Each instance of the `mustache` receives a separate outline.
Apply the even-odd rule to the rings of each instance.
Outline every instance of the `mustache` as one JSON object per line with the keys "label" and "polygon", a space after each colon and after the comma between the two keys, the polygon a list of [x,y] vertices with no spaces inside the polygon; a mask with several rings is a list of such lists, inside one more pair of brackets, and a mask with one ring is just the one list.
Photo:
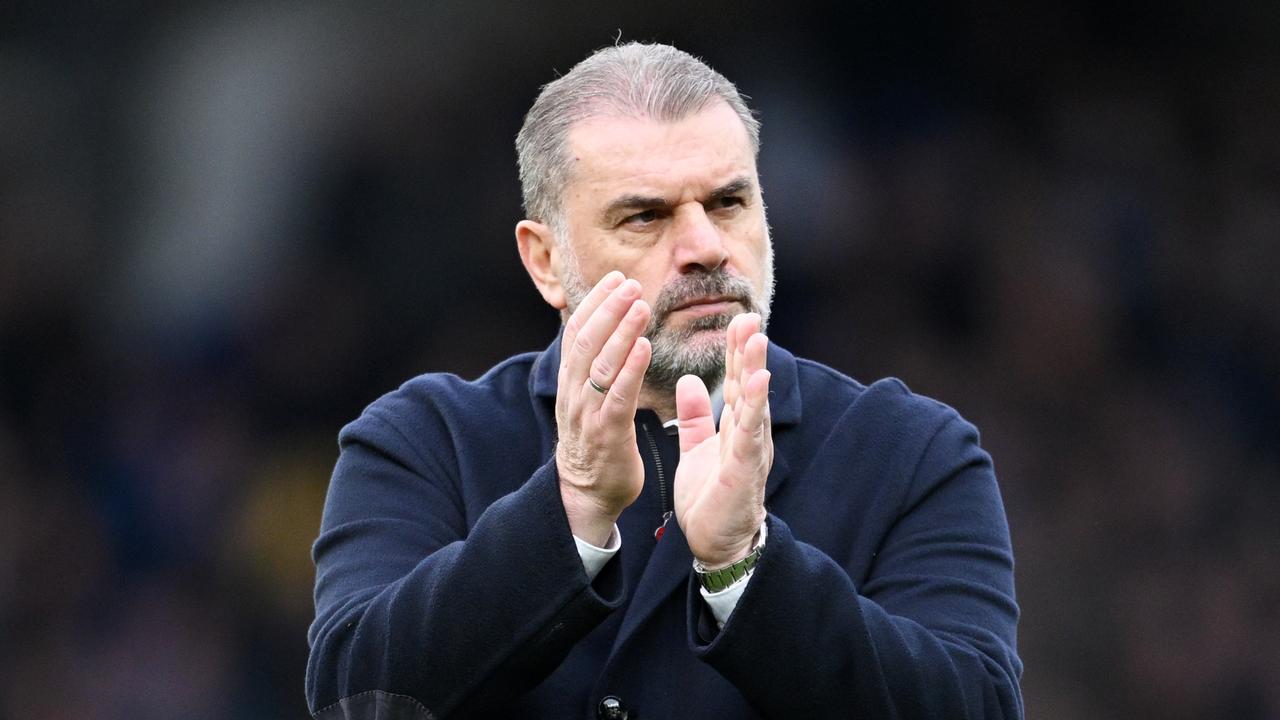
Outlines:
{"label": "mustache", "polygon": [[688,274],[665,286],[653,303],[652,314],[652,322],[660,323],[677,308],[695,299],[710,296],[724,297],[739,302],[747,311],[756,312],[760,310],[756,301],[754,288],[747,280],[721,270]]}

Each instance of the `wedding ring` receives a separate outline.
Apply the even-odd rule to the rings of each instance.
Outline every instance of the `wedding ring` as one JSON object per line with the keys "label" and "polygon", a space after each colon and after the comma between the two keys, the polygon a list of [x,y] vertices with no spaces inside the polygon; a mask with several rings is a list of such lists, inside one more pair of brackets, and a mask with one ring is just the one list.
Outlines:
{"label": "wedding ring", "polygon": [[588,375],[588,382],[591,387],[598,392],[602,394],[607,394],[609,389],[600,385],[592,378]]}

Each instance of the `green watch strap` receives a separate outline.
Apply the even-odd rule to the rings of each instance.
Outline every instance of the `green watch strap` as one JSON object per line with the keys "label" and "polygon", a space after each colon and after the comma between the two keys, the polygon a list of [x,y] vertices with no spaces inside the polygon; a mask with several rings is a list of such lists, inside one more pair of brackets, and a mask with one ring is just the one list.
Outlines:
{"label": "green watch strap", "polygon": [[712,593],[722,591],[745,576],[754,566],[761,555],[763,544],[756,546],[746,557],[725,567],[709,571],[704,569],[700,562],[695,564],[695,571],[703,588]]}

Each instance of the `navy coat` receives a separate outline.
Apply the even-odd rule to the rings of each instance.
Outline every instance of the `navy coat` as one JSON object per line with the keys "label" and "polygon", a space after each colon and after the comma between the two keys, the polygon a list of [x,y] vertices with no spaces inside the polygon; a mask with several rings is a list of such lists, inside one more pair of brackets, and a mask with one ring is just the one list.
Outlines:
{"label": "navy coat", "polygon": [[[767,484],[768,541],[754,575],[726,625],[719,631],[697,589],[686,540],[673,520],[659,542],[652,539],[661,511],[650,485],[619,521],[623,548],[592,583],[586,577],[560,501],[554,457],[558,340],[546,352],[514,356],[474,382],[443,374],[424,374],[376,401],[340,433],[340,449],[314,554],[318,575],[305,690],[318,718],[607,718],[602,699],[634,718],[1020,718],[1022,714],[1012,554],[1007,524],[990,457],[979,447],[977,430],[946,405],[911,393],[895,379],[867,386],[771,345],[768,356],[775,459]],[[657,419],[643,410],[637,424]]]}

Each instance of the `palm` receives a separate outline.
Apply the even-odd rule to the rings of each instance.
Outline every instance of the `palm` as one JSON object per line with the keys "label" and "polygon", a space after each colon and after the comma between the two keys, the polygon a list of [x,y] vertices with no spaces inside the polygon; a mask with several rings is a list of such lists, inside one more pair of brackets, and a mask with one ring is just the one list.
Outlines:
{"label": "palm", "polygon": [[718,432],[712,418],[709,394],[700,380],[688,375],[677,387],[677,408],[680,419],[681,459],[675,478],[675,505],[677,518],[694,555],[708,565],[731,562],[747,551],[764,517],[763,500],[765,483],[773,457],[767,398],[769,374],[764,368],[767,340],[757,333],[759,316],[745,315],[735,318],[727,333],[725,403]]}

